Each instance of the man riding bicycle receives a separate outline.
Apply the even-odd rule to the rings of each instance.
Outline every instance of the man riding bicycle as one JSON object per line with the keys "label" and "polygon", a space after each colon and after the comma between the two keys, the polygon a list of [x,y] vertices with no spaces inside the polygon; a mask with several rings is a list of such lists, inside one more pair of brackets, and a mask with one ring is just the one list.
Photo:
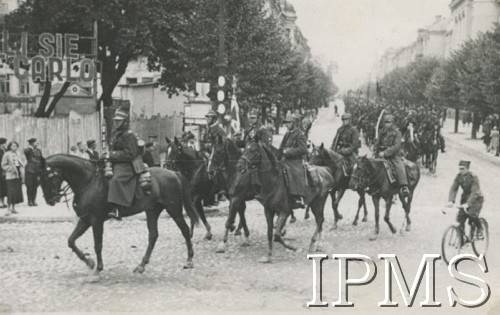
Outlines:
{"label": "man riding bicycle", "polygon": [[459,161],[459,173],[456,177],[451,187],[449,194],[449,202],[447,207],[452,207],[455,201],[459,186],[462,188],[462,195],[460,201],[461,206],[457,217],[457,221],[459,224],[461,230],[464,231],[464,225],[467,218],[478,228],[477,236],[482,239],[482,226],[479,219],[479,215],[481,211],[484,200],[484,198],[480,189],[479,179],[476,175],[469,171],[471,161]]}

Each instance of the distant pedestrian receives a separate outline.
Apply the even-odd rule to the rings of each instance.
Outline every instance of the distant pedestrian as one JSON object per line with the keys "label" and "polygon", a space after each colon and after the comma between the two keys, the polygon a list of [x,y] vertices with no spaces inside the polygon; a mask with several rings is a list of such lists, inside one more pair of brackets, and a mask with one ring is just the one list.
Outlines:
{"label": "distant pedestrian", "polygon": [[154,145],[152,142],[148,142],[145,146],[145,151],[142,157],[144,164],[145,162],[148,166],[149,167],[153,167],[154,165],[154,159],[152,154],[152,150],[154,150]]}
{"label": "distant pedestrian", "polygon": [[17,142],[13,141],[8,144],[7,149],[8,150],[3,156],[1,165],[6,174],[7,191],[8,211],[6,215],[15,214],[18,212],[15,209],[15,204],[21,203],[23,202],[22,187],[22,180],[24,173],[23,167],[24,167],[20,157],[17,152],[19,146]]}
{"label": "distant pedestrian", "polygon": [[29,145],[24,151],[25,156],[27,161],[26,167],[26,171],[25,182],[27,190],[28,204],[30,206],[37,206],[36,200],[37,192],[39,184],[39,177],[41,169],[41,165],[42,153],[39,147],[39,143],[36,138],[32,138],[28,140]]}
{"label": "distant pedestrian", "polygon": [[99,154],[96,149],[97,148],[97,144],[95,140],[92,139],[87,141],[87,153],[89,156],[91,160],[99,160]]}
{"label": "distant pedestrian", "polygon": [[88,153],[87,152],[87,146],[85,142],[81,141],[80,140],[77,144],[78,152],[79,156],[85,159],[90,160],[90,157]]}
{"label": "distant pedestrian", "polygon": [[[7,185],[5,177],[5,172],[0,166],[0,208],[3,208],[2,209],[7,207],[4,201],[4,200],[7,195]],[[7,149],[6,148],[7,139],[3,138],[0,138],[0,164]]]}
{"label": "distant pedestrian", "polygon": [[494,126],[492,131],[491,134],[490,146],[488,151],[495,154],[497,156],[499,156],[500,138],[500,133],[497,126]]}
{"label": "distant pedestrian", "polygon": [[70,147],[70,155],[80,156],[79,155],[79,154],[77,146],[74,145]]}

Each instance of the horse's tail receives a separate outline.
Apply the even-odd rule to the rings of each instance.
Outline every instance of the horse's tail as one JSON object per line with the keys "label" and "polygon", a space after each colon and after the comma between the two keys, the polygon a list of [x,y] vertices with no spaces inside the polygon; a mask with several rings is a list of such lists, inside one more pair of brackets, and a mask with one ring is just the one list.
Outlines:
{"label": "horse's tail", "polygon": [[197,225],[198,225],[199,221],[199,217],[196,211],[192,202],[190,184],[185,176],[180,173],[178,173],[179,178],[180,177],[182,185],[183,191],[183,204],[187,214],[190,219],[192,224]]}

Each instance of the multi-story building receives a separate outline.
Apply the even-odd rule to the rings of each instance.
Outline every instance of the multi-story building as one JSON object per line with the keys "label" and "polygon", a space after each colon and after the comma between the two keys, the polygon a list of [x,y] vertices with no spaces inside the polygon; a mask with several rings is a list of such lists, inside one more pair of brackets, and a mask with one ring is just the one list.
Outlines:
{"label": "multi-story building", "polygon": [[476,38],[479,33],[488,31],[495,25],[493,24],[500,22],[500,6],[496,0],[454,0],[450,2],[451,17],[447,26],[446,39],[446,47],[445,56],[447,57],[454,51],[460,47],[467,40]]}

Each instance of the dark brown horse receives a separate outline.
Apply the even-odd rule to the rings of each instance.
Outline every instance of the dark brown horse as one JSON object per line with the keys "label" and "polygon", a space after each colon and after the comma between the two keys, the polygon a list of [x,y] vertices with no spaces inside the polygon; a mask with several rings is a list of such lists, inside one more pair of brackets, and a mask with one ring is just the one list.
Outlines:
{"label": "dark brown horse", "polygon": [[[337,229],[337,222],[343,218],[338,209],[341,200],[345,193],[345,191],[349,189],[350,176],[345,174],[343,167],[343,157],[332,150],[325,148],[323,142],[319,147],[315,147],[311,159],[311,164],[316,165],[325,166],[329,168],[334,178],[334,184],[330,193],[335,220],[333,228]],[[352,224],[357,227],[358,223],[359,215],[362,206],[364,210],[364,214],[362,222],[367,222],[367,210],[365,198],[365,193],[363,189],[358,189],[357,192],[359,196],[356,215]]]}
{"label": "dark brown horse", "polygon": [[[107,200],[108,184],[102,170],[102,161],[96,162],[65,154],[56,154],[42,161],[42,171],[40,175],[40,180],[46,203],[52,206],[56,204],[65,193],[61,186],[63,182],[67,182],[74,194],[73,207],[79,218],[76,226],[68,240],[68,245],[83,262],[92,270],[95,266],[94,261],[83,253],[76,245],[76,240],[92,227],[93,231],[95,251],[97,259],[97,267],[94,274],[98,276],[103,269],[102,251],[104,222],[108,219],[108,207]],[[143,273],[148,263],[158,237],[158,230],[157,221],[161,213],[165,208],[181,231],[185,239],[188,253],[187,263],[183,268],[192,268],[194,251],[192,246],[189,228],[184,219],[182,210],[184,205],[188,216],[193,223],[198,222],[198,217],[192,205],[187,180],[179,173],[159,168],[151,168],[152,182],[152,193],[146,196],[142,192],[138,192],[131,207],[120,212],[123,217],[131,216],[146,211],[149,240],[147,249],[141,263],[135,268],[134,272]]]}
{"label": "dark brown horse", "polygon": [[408,177],[410,194],[407,198],[403,196],[397,183],[391,183],[388,177],[386,169],[384,165],[384,160],[380,159],[370,159],[365,156],[358,158],[349,184],[350,188],[356,190],[368,188],[368,192],[372,197],[375,209],[375,230],[373,235],[369,240],[374,240],[378,237],[379,229],[379,203],[381,198],[385,199],[386,209],[384,219],[393,233],[397,232],[390,220],[390,211],[392,204],[392,199],[394,195],[398,195],[403,205],[405,211],[406,223],[406,231],[410,231],[411,227],[410,213],[412,200],[414,191],[420,179],[420,171],[417,164],[409,161],[405,161]]}
{"label": "dark brown horse", "polygon": [[[203,205],[203,201],[208,200],[217,193],[219,184],[217,184],[209,174],[207,168],[207,162],[201,152],[197,151],[193,148],[186,146],[175,137],[172,142],[168,137],[166,140],[168,145],[167,154],[167,159],[166,164],[168,169],[181,172],[189,181],[191,194],[194,206],[206,229],[205,239],[211,240],[213,236],[211,231],[211,227],[206,218]],[[191,233],[194,234],[194,229],[191,225]]]}
{"label": "dark brown horse", "polygon": [[434,173],[436,172],[438,153],[439,155],[438,133],[435,129],[431,131],[425,131],[422,136],[422,148],[424,160],[424,166],[429,169],[430,173]]}
{"label": "dark brown horse", "polygon": [[[228,233],[234,226],[235,217],[246,201],[257,199],[264,207],[267,224],[268,248],[267,255],[260,262],[267,263],[271,262],[273,237],[275,242],[280,242],[285,248],[296,251],[296,248],[286,243],[282,237],[282,231],[291,212],[292,201],[287,189],[284,177],[282,173],[280,163],[271,149],[264,145],[251,142],[246,148],[238,164],[239,171],[231,188],[231,199],[229,214],[226,224],[226,228],[223,243],[219,246],[219,250],[227,245]],[[318,250],[321,239],[322,227],[324,220],[323,211],[328,192],[333,183],[333,178],[329,171],[326,167],[317,167],[322,180],[320,184],[308,194],[305,199],[306,203],[310,205],[316,220],[316,228],[310,243],[309,250],[314,252],[315,246]],[[275,230],[274,228],[274,216],[278,216]]]}

